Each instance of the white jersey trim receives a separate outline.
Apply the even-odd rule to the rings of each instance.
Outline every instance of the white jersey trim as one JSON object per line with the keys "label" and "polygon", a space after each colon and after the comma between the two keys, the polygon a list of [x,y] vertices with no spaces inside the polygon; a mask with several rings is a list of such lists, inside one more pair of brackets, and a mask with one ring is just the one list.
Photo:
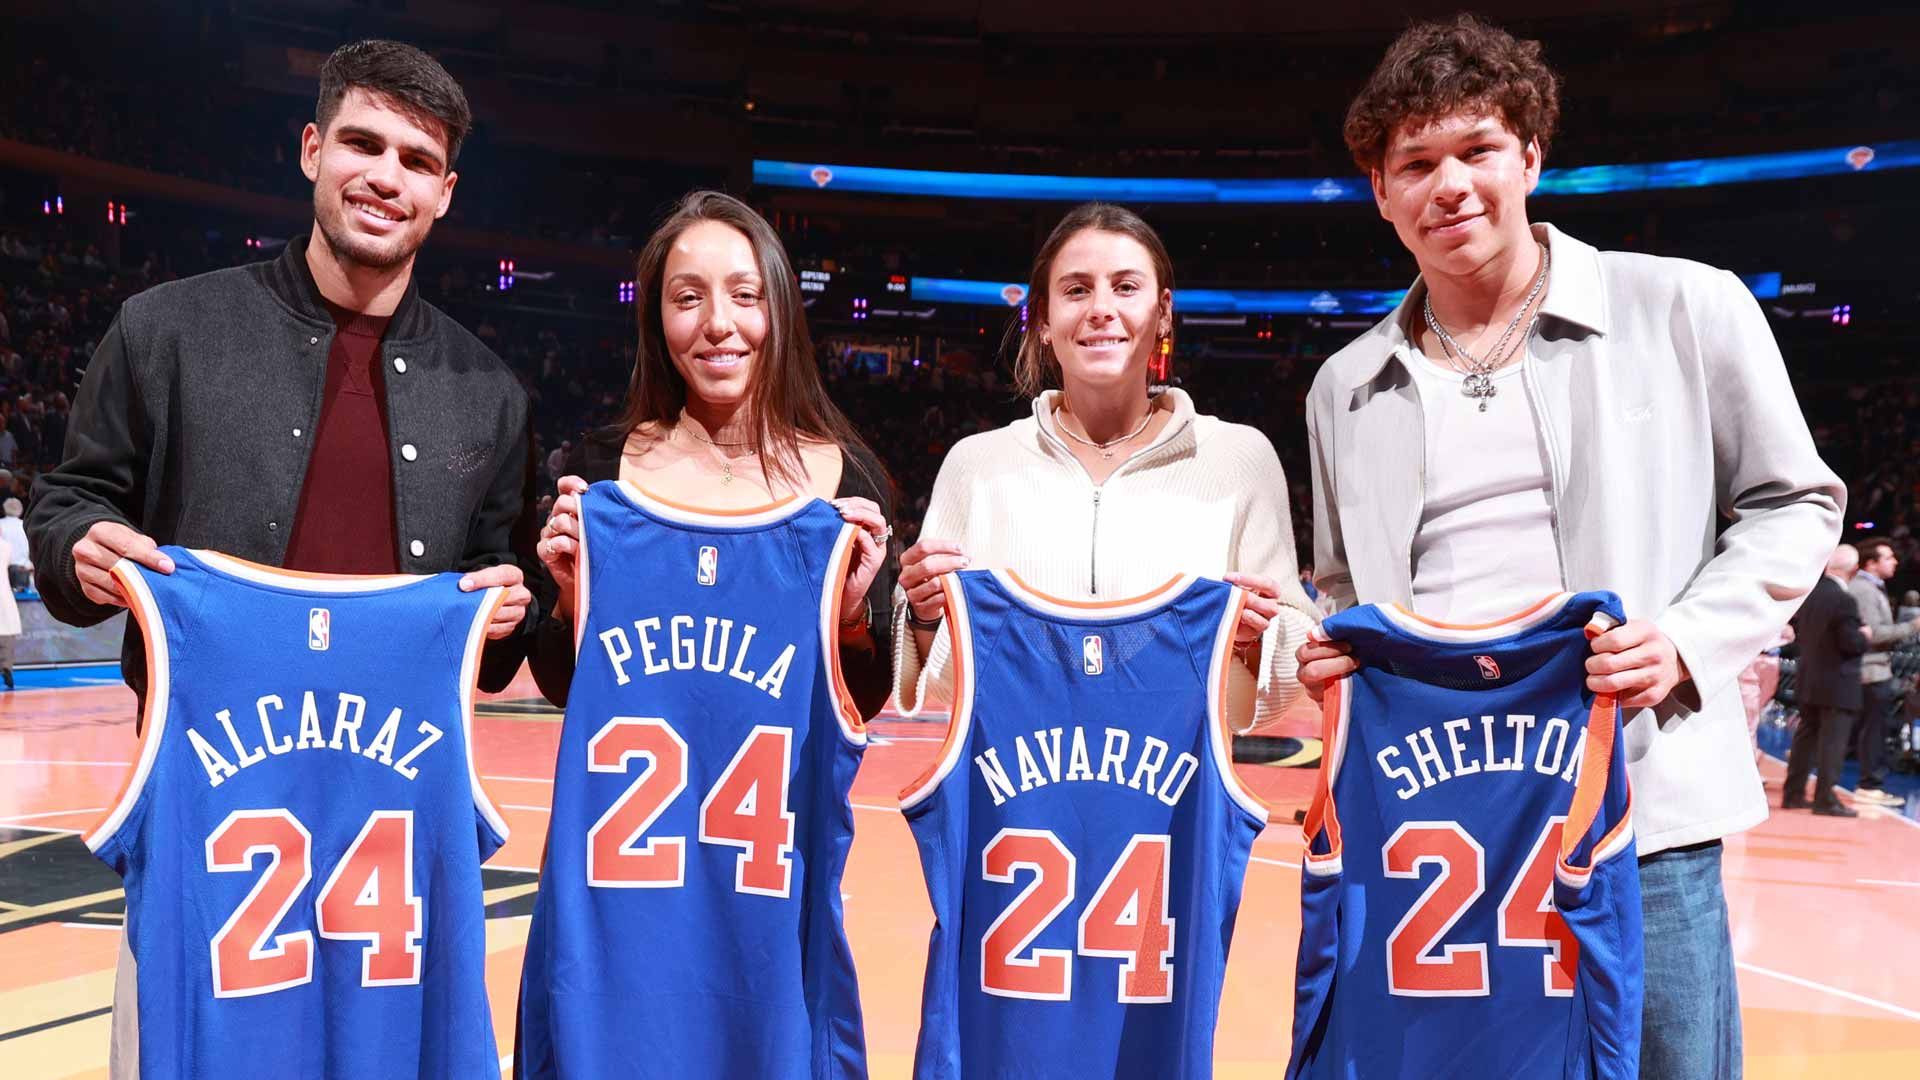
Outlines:
{"label": "white jersey trim", "polygon": [[574,658],[577,667],[580,652],[589,621],[591,592],[590,585],[591,568],[588,517],[586,510],[586,496],[584,492],[580,497],[580,512],[575,516],[579,534],[575,560],[575,590],[573,620]]}
{"label": "white jersey trim", "polygon": [[1231,748],[1230,722],[1225,707],[1225,687],[1229,674],[1228,665],[1234,663],[1234,641],[1247,594],[1235,587],[1217,629],[1207,676],[1207,739],[1218,775],[1230,799],[1264,826],[1272,819],[1271,808],[1241,782],[1233,767]]}
{"label": "white jersey trim", "polygon": [[842,735],[850,744],[864,747],[868,742],[865,726],[847,688],[840,660],[839,633],[841,585],[849,568],[858,526],[844,521],[831,553],[819,603],[820,636],[824,671],[829,677],[828,692],[831,698],[830,704]]}
{"label": "white jersey trim", "polygon": [[1569,591],[1549,595],[1527,609],[1502,619],[1476,624],[1452,624],[1426,619],[1396,605],[1377,605],[1377,609],[1392,623],[1410,635],[1423,640],[1447,643],[1468,643],[1501,639],[1524,632],[1553,618],[1574,596]]}
{"label": "white jersey trim", "polygon": [[970,742],[972,709],[977,678],[969,613],[962,586],[954,574],[941,576],[946,608],[945,622],[952,641],[953,668],[955,681],[948,731],[940,757],[933,768],[900,795],[900,803],[903,810],[916,806],[930,797],[953,771]]}
{"label": "white jersey trim", "polygon": [[1071,601],[1045,595],[1027,585],[1011,572],[1003,569],[989,571],[1017,602],[1039,613],[1068,620],[1102,622],[1132,618],[1164,607],[1187,590],[1195,580],[1194,575],[1184,574],[1176,575],[1153,590],[1138,596],[1109,601],[1089,602]]}
{"label": "white jersey trim", "polygon": [[494,613],[505,599],[506,589],[502,586],[488,587],[469,628],[463,651],[459,680],[464,751],[474,805],[487,824],[494,829],[503,844],[508,839],[510,830],[504,818],[484,790],[478,775],[473,733],[479,661],[486,644],[486,632]]}
{"label": "white jersey trim", "polygon": [[117,835],[146,787],[166,731],[171,691],[170,651],[164,623],[156,601],[138,565],[123,557],[110,569],[130,604],[130,611],[141,629],[144,642],[148,679],[145,722],[141,734],[139,757],[123,791],[108,812],[83,839],[90,851],[97,852]]}
{"label": "white jersey trim", "polygon": [[[1321,815],[1319,831],[1327,832],[1332,844],[1332,836],[1337,833],[1339,808],[1332,795],[1348,739],[1352,687],[1349,676],[1342,676],[1326,692],[1335,694],[1338,708],[1333,717],[1332,731],[1324,733],[1323,758],[1321,766],[1325,773],[1324,804],[1319,807]],[[1343,843],[1336,845],[1334,851],[1324,856],[1314,855],[1311,849],[1315,834],[1309,833],[1304,838],[1306,847],[1303,853],[1302,866],[1305,873],[1317,877],[1337,877],[1343,873]],[[1316,799],[1322,795],[1316,780]]]}
{"label": "white jersey trim", "polygon": [[195,558],[220,573],[258,584],[300,592],[336,594],[374,593],[407,587],[428,580],[431,575],[358,575],[312,574],[269,567],[239,559],[209,549],[188,549]]}
{"label": "white jersey trim", "polygon": [[669,501],[647,492],[623,477],[614,481],[619,491],[631,502],[651,515],[678,524],[695,527],[727,529],[757,528],[782,521],[797,515],[816,499],[810,496],[796,495],[764,506],[743,510],[731,510],[689,506]]}

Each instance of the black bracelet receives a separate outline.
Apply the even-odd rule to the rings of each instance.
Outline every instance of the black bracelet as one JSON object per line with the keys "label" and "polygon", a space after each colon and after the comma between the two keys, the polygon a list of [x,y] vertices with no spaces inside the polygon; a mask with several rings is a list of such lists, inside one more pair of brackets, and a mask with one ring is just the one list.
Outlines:
{"label": "black bracelet", "polygon": [[910,604],[907,609],[906,620],[909,627],[914,630],[926,632],[937,632],[943,624],[944,611],[941,616],[931,620],[923,620],[918,617]]}

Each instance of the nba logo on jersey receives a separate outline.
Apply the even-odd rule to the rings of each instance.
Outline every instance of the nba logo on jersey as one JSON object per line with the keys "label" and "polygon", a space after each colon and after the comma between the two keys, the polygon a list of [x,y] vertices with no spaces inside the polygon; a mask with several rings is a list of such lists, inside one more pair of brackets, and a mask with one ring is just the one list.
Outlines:
{"label": "nba logo on jersey", "polygon": [[[1178,576],[1145,596],[1088,603],[1040,595],[1007,571],[961,570],[943,577],[955,686],[948,732],[938,758],[900,800],[920,852],[935,923],[929,944],[913,1076],[918,1080],[1111,1078],[1115,1080],[1202,1080],[1213,1075],[1213,1036],[1241,885],[1254,837],[1266,823],[1266,809],[1231,773],[1231,737],[1223,704],[1243,595],[1224,582]],[[1075,638],[1082,651],[1082,679],[1067,670]]]}
{"label": "nba logo on jersey", "polygon": [[[471,751],[472,701],[488,625],[505,589],[460,592],[460,575],[297,576],[211,552],[169,547],[175,571],[160,575],[124,559],[112,569],[144,640],[148,683],[140,757],[120,799],[84,842],[123,878],[137,995],[139,1075],[188,1077],[238,1073],[292,1077],[494,1077],[500,1069],[486,987],[487,937],[481,863],[506,840],[507,826],[480,788]],[[334,651],[330,632],[336,614],[346,636]]]}
{"label": "nba logo on jersey", "polygon": [[1320,776],[1301,830],[1305,834],[1292,1054],[1286,1080],[1386,1080],[1417,1075],[1632,1080],[1639,1075],[1644,955],[1641,905],[1620,707],[1585,686],[1590,639],[1625,620],[1619,599],[1610,592],[1559,593],[1510,618],[1473,626],[1436,623],[1392,605],[1352,607],[1324,620],[1324,638],[1346,643],[1359,667],[1325,689]]}
{"label": "nba logo on jersey", "polygon": [[699,549],[698,558],[697,583],[704,586],[711,586],[715,584],[717,579],[717,548],[712,546],[703,546]]}

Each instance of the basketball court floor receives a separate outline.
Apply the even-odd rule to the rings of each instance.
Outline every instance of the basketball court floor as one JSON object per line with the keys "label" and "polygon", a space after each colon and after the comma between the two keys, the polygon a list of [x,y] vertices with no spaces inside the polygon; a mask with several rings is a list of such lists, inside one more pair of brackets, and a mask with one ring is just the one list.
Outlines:
{"label": "basketball court floor", "polygon": [[[1748,1077],[1760,1080],[1914,1075],[1920,1067],[1920,981],[1909,967],[1920,955],[1920,821],[1864,805],[1857,821],[1784,813],[1728,844],[1725,866],[1745,1023]],[[88,853],[78,837],[108,805],[130,771],[135,744],[132,696],[111,667],[23,673],[21,690],[0,696],[0,1079],[105,1078],[113,976],[124,908],[118,878]],[[854,789],[857,832],[844,885],[849,934],[858,965],[872,1074],[878,1080],[909,1076],[930,915],[915,849],[894,795],[923,770],[939,746],[943,723],[881,720]],[[1280,1076],[1289,1041],[1301,836],[1292,812],[1306,803],[1317,747],[1308,739],[1306,752],[1273,764],[1240,767],[1244,778],[1275,807],[1278,820],[1256,843],[1234,941],[1217,1041],[1218,1076],[1228,1079]],[[508,1059],[521,957],[547,819],[560,717],[542,703],[525,673],[513,687],[483,704],[475,735],[481,775],[514,832],[487,868],[489,979],[503,1065]],[[1782,764],[1771,757],[1762,763],[1776,804]],[[1304,705],[1288,718],[1304,736],[1318,727]]]}

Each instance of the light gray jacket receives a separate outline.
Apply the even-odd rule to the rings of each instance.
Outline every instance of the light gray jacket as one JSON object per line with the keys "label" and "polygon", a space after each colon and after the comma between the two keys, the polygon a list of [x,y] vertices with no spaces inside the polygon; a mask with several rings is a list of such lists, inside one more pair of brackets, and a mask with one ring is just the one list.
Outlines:
{"label": "light gray jacket", "polygon": [[1870,633],[1868,652],[1861,657],[1861,680],[1864,686],[1893,678],[1890,654],[1885,647],[1899,644],[1913,638],[1920,630],[1911,622],[1898,622],[1894,618],[1884,583],[1870,571],[1862,570],[1854,575],[1847,587],[1857,603],[1861,620]]}
{"label": "light gray jacket", "polygon": [[[1553,269],[1521,380],[1545,428],[1560,560],[1569,589],[1616,591],[1630,617],[1652,619],[1673,642],[1692,676],[1661,706],[1632,714],[1625,732],[1640,854],[1711,840],[1752,827],[1767,815],[1735,678],[1799,608],[1838,540],[1846,489],[1817,454],[1765,317],[1738,277],[1694,262],[1596,249],[1544,224],[1534,234],[1551,246]],[[1411,603],[1412,542],[1423,508],[1423,410],[1407,365],[1406,320],[1425,294],[1418,280],[1398,310],[1330,359],[1317,376],[1307,406],[1314,502],[1316,584],[1341,608],[1358,603]]]}

